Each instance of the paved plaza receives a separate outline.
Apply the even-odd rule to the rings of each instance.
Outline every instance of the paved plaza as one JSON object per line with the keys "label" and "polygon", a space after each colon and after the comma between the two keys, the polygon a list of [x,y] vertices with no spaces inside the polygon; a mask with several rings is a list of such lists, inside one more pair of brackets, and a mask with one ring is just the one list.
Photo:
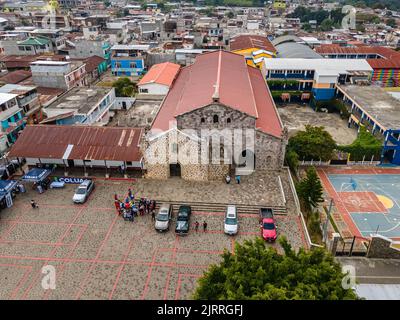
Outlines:
{"label": "paved plaza", "polygon": [[[234,251],[235,243],[259,236],[258,216],[253,214],[240,214],[239,219],[239,235],[230,237],[223,234],[223,212],[194,212],[191,221],[192,226],[197,219],[201,223],[205,220],[208,224],[208,232],[200,231],[196,233],[192,227],[187,237],[176,237],[172,229],[164,234],[156,233],[150,216],[137,217],[133,223],[124,220],[116,214],[113,205],[113,194],[125,195],[130,186],[134,191],[144,187],[142,181],[117,181],[96,179],[96,188],[85,205],[74,205],[71,200],[74,190],[74,185],[68,185],[63,189],[51,189],[40,195],[28,186],[27,193],[17,195],[14,206],[1,212],[0,233],[0,299],[190,299],[196,285],[196,281],[212,263],[218,263],[224,249]],[[299,218],[290,212],[286,215],[277,216],[278,234],[285,235],[296,249],[305,245]],[[41,282],[45,276],[41,268],[48,265],[54,266],[56,273],[56,289],[44,290]],[[30,199],[35,199],[40,209],[32,209],[29,203]],[[280,250],[279,244],[271,244]],[[152,193],[145,196],[156,198]]]}

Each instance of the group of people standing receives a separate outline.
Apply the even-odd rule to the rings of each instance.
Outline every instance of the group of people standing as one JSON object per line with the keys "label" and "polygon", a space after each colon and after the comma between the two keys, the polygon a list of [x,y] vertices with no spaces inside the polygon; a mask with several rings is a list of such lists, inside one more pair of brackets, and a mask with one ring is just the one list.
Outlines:
{"label": "group of people standing", "polygon": [[140,216],[151,213],[154,217],[156,205],[156,201],[141,197],[136,199],[131,189],[129,187],[127,196],[124,201],[119,199],[117,194],[114,195],[114,201],[117,212],[120,216],[121,214],[125,221],[126,220],[133,222],[135,217]]}

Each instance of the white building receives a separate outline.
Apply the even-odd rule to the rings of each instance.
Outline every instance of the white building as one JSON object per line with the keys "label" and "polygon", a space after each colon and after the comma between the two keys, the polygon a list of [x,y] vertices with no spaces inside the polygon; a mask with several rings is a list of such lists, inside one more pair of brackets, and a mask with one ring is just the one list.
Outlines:
{"label": "white building", "polygon": [[145,95],[154,95],[165,96],[168,92],[173,82],[178,74],[180,69],[180,65],[168,62],[153,65],[151,68],[140,81],[138,84],[139,93]]}

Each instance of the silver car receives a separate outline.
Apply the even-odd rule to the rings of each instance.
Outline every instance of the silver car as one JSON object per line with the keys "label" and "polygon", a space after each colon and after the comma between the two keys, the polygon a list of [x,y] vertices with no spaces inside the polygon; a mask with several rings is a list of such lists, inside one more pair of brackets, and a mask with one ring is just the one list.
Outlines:
{"label": "silver car", "polygon": [[159,211],[155,219],[155,228],[156,230],[161,232],[166,231],[170,230],[169,229],[170,220],[172,219],[172,208],[170,204],[162,204],[160,207]]}
{"label": "silver car", "polygon": [[94,187],[94,182],[91,180],[85,180],[77,188],[73,197],[73,202],[76,203],[84,203],[88,198],[91,192],[93,191]]}

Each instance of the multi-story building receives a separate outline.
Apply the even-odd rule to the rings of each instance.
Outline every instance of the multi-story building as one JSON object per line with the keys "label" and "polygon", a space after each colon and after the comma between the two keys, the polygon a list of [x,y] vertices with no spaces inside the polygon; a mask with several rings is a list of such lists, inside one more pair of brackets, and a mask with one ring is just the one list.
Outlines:
{"label": "multi-story building", "polygon": [[111,49],[111,69],[113,74],[117,76],[138,76],[143,74],[146,68],[145,63],[145,59],[146,53],[150,47],[149,45],[114,45]]}
{"label": "multi-story building", "polygon": [[36,86],[28,86],[13,84],[6,84],[0,88],[0,93],[16,94],[16,97],[19,107],[23,109],[23,111],[28,123],[37,123],[42,120],[41,106],[40,106],[38,94]]}
{"label": "multi-story building", "polygon": [[6,136],[8,144],[14,143],[18,136],[18,132],[22,130],[26,126],[23,113],[23,109],[18,106],[17,97],[18,95],[14,94],[4,93],[0,93],[0,113],[1,131],[2,135]]}
{"label": "multi-story building", "polygon": [[[264,58],[262,67],[262,72],[267,80],[270,84],[279,83],[279,88],[274,88],[278,90],[297,91],[305,91],[312,92],[315,100],[329,100],[334,98],[337,84],[356,83],[369,80],[373,71],[369,64],[364,60],[328,59],[316,59],[284,58],[268,59]],[[288,85],[293,87],[289,89]]]}
{"label": "multi-story building", "polygon": [[52,43],[49,38],[41,37],[30,37],[22,41],[8,40],[2,41],[2,46],[4,50],[4,55],[29,55],[46,54],[53,53],[54,51]]}
{"label": "multi-story building", "polygon": [[98,56],[106,60],[109,66],[111,62],[111,47],[109,42],[104,40],[92,40],[80,39],[73,44],[75,44],[75,48],[69,51],[69,57],[76,59],[84,59],[93,56]]}
{"label": "multi-story building", "polygon": [[115,88],[83,87],[77,87],[65,93],[56,100],[44,108],[44,112],[48,118],[41,123],[64,125],[83,124],[92,125],[104,125],[108,123],[110,118],[110,110],[113,106],[115,101]]}
{"label": "multi-story building", "polygon": [[38,86],[52,88],[57,88],[65,90],[68,90],[75,86],[84,86],[86,83],[85,79],[86,75],[85,64],[81,62],[77,61],[35,61],[30,64],[34,84]]}

